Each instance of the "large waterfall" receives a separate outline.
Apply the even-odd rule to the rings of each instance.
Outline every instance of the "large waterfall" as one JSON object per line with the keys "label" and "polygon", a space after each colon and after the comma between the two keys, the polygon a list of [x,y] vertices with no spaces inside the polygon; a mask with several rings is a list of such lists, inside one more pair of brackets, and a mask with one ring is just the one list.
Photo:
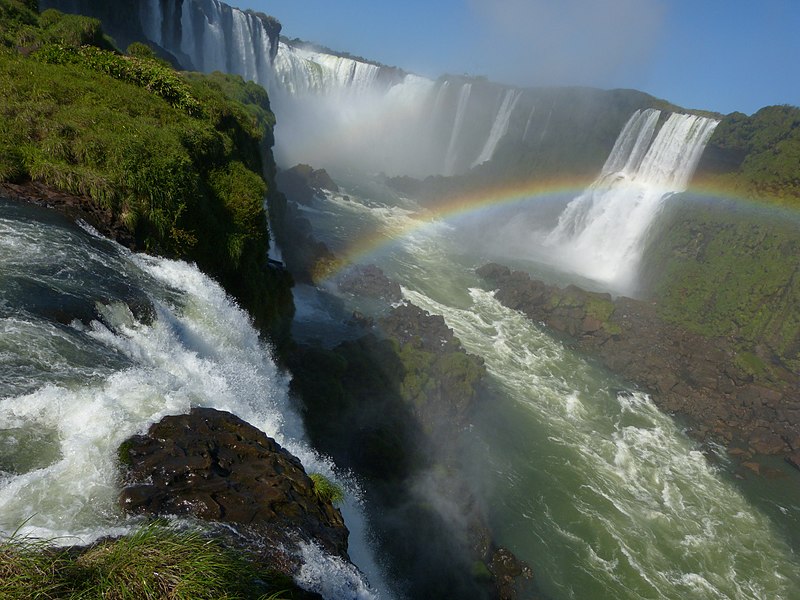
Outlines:
{"label": "large waterfall", "polygon": [[[310,45],[280,41],[278,23],[263,15],[233,8],[217,0],[181,0],[174,2],[142,0],[138,12],[139,23],[126,25],[124,40],[135,30],[177,58],[184,67],[207,72],[218,70],[239,75],[267,87],[278,119],[276,157],[285,166],[304,161],[319,167],[350,167],[357,163],[364,171],[380,171],[393,175],[457,174],[491,159],[507,132],[512,114],[518,108],[527,115],[531,106],[522,107],[521,91],[480,80],[480,90],[467,77],[449,77],[434,81],[393,68],[325,51]],[[106,17],[107,9],[87,0],[42,0],[42,6]]]}
{"label": "large waterfall", "polygon": [[607,283],[625,292],[631,285],[648,230],[666,199],[671,195],[685,190],[703,151],[718,122],[712,119],[686,114],[671,114],[655,134],[661,113],[653,108],[633,113],[621,132],[599,176],[587,190],[570,202],[560,216],[557,226],[548,236],[547,243],[558,248],[560,259],[568,268],[587,277]]}

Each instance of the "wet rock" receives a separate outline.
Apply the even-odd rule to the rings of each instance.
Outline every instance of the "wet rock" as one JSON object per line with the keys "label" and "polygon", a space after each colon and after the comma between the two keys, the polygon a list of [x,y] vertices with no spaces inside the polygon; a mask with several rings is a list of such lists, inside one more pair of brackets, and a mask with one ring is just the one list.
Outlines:
{"label": "wet rock", "polygon": [[372,265],[358,266],[349,269],[338,278],[337,284],[340,290],[358,296],[381,299],[387,302],[398,302],[402,300],[402,293],[400,285],[385,275],[381,269],[373,264]]}
{"label": "wet rock", "polygon": [[187,415],[168,416],[150,427],[147,434],[131,437],[120,447],[120,459],[124,467],[125,485],[118,501],[125,512],[152,515],[184,515],[210,521],[219,521],[243,526],[275,544],[294,545],[297,540],[314,541],[330,553],[347,558],[347,532],[340,511],[316,496],[313,482],[306,474],[299,460],[281,447],[264,433],[232,414],[208,408],[195,408]]}
{"label": "wet rock", "polygon": [[749,445],[755,453],[769,455],[785,453],[788,449],[786,443],[781,437],[767,429],[759,429],[752,434],[749,440]]}
{"label": "wet rock", "polygon": [[786,456],[785,459],[788,464],[792,466],[796,469],[800,470],[800,451],[794,451]]}
{"label": "wet rock", "polygon": [[524,580],[531,580],[533,577],[533,572],[527,564],[519,560],[515,555],[505,548],[497,548],[493,554],[489,563],[488,568],[495,580],[499,598],[502,600],[514,600],[519,596],[520,589],[524,584]]}
{"label": "wet rock", "polygon": [[277,174],[276,181],[279,188],[287,197],[298,203],[308,205],[313,203],[315,197],[321,195],[324,190],[338,192],[339,188],[329,175],[324,169],[316,169],[306,164],[299,164]]}

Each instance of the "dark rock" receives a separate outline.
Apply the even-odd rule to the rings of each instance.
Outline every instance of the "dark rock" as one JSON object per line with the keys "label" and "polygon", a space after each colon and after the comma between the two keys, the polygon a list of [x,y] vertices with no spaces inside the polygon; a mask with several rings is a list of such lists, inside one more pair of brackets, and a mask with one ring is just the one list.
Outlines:
{"label": "dark rock", "polygon": [[313,483],[298,460],[259,430],[232,414],[207,408],[195,408],[187,415],[168,416],[150,427],[147,434],[132,437],[121,446],[121,461],[125,466],[125,486],[120,495],[120,505],[126,512],[151,515],[186,515],[209,521],[220,521],[244,526],[275,544],[293,545],[293,538],[316,542],[329,552],[347,558],[347,531],[339,510],[315,496]]}
{"label": "dark rock", "polygon": [[358,296],[381,299],[388,302],[398,302],[403,299],[400,285],[386,276],[380,268],[374,265],[366,265],[364,266],[356,266],[349,269],[338,278],[337,284],[340,290]]}
{"label": "dark rock", "polygon": [[505,548],[497,548],[493,554],[489,563],[488,568],[495,580],[500,600],[512,600],[518,597],[519,588],[524,584],[524,580],[531,580],[533,577],[533,572],[527,564],[517,559],[515,555]]}
{"label": "dark rock", "polygon": [[304,164],[299,164],[277,174],[276,181],[279,188],[290,200],[307,205],[312,204],[315,197],[321,194],[323,190],[338,192],[339,188],[324,169],[315,170],[311,166]]}

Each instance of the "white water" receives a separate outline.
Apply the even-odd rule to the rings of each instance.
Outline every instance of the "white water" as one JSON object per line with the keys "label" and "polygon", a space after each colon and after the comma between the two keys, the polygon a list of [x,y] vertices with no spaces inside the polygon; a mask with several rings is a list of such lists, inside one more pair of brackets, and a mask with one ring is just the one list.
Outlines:
{"label": "white water", "polygon": [[[317,167],[344,168],[360,165],[366,173],[382,171],[388,174],[420,176],[458,173],[490,159],[508,130],[508,124],[523,92],[509,89],[489,90],[478,100],[470,82],[435,81],[361,60],[330,54],[308,46],[290,45],[271,38],[259,18],[216,0],[184,0],[175,24],[157,0],[145,0],[140,11],[141,27],[149,38],[197,70],[229,72],[257,82],[269,90],[272,107],[278,117],[276,158],[285,166],[307,161]],[[48,4],[58,8],[63,0],[48,0]]]}
{"label": "white water", "polygon": [[[392,239],[397,231],[413,231],[369,258],[402,283],[405,297],[433,314],[441,314],[468,351],[483,358],[489,373],[488,389],[492,392],[474,418],[465,447],[473,451],[463,460],[475,468],[466,477],[482,484],[495,535],[522,558],[531,562],[546,596],[559,599],[792,600],[799,598],[800,574],[796,553],[786,542],[778,525],[748,499],[724,472],[730,465],[715,466],[666,414],[661,413],[647,395],[626,388],[623,383],[584,360],[523,315],[501,305],[491,292],[481,289],[472,269],[483,261],[473,239],[463,246],[456,235],[460,221],[410,225],[413,216],[388,197],[384,204],[344,189],[351,201],[326,204],[328,210],[309,216],[331,247],[346,246],[351,238],[375,230]],[[797,512],[796,504],[783,505],[780,513]]]}
{"label": "white water", "polygon": [[[510,117],[514,109],[522,94],[521,90],[509,89],[504,92],[503,98],[494,121],[485,145],[477,159],[472,164],[473,167],[488,161],[492,158],[499,142],[506,134],[508,130]],[[533,110],[529,116],[526,128],[530,124],[530,120],[533,114]]]}
{"label": "white water", "polygon": [[[120,443],[167,415],[187,413],[191,407],[201,406],[230,411],[264,431],[299,458],[309,472],[320,472],[342,484],[349,493],[343,512],[351,531],[351,556],[377,586],[383,586],[381,572],[368,547],[357,488],[336,473],[333,463],[313,452],[305,440],[302,425],[288,398],[288,379],[277,367],[247,316],[216,283],[189,264],[133,254],[109,242],[93,239],[84,232],[8,214],[19,209],[0,204],[0,262],[5,279],[0,284],[0,371],[0,451],[0,530],[0,534],[40,537],[62,545],[85,544],[104,536],[125,534],[140,521],[123,515],[118,507],[119,484],[116,451]],[[138,322],[122,299],[97,303],[104,322],[59,324],[30,311],[28,305],[36,307],[41,289],[51,290],[45,298],[106,298],[121,286],[147,294],[157,310],[152,325]],[[371,598],[376,594],[351,567],[330,558],[323,560],[317,550],[301,581],[330,598]],[[306,575],[324,567],[325,577],[318,580]],[[18,286],[37,283],[32,292]]]}
{"label": "white water", "polygon": [[685,190],[703,151],[718,121],[693,115],[672,113],[652,140],[660,114],[657,110],[635,111],[620,134],[599,176],[592,185],[565,208],[556,227],[547,238],[546,243],[557,248],[558,260],[563,267],[586,277],[603,282],[615,289],[625,291],[632,285],[648,229],[669,196]]}
{"label": "white water", "polygon": [[459,143],[464,127],[468,104],[472,87],[471,83],[466,83],[461,86],[458,97],[453,124],[444,160],[444,175],[453,175],[455,172],[455,167],[459,149]]}

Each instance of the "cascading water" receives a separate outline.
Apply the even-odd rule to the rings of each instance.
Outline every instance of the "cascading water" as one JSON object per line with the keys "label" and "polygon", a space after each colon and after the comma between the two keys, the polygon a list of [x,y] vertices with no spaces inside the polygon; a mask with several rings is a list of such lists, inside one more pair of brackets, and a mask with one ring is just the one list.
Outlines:
{"label": "cascading water", "polygon": [[[488,371],[487,394],[464,434],[464,462],[475,468],[466,476],[483,488],[496,539],[532,564],[545,597],[561,600],[587,599],[640,600],[655,598],[670,600],[797,600],[800,580],[796,550],[780,529],[791,523],[797,536],[799,506],[789,490],[759,503],[744,495],[727,471],[732,467],[724,453],[709,457],[666,415],[647,397],[582,357],[520,313],[503,306],[479,281],[473,270],[485,260],[477,236],[459,236],[462,218],[423,224],[392,191],[373,186],[366,198],[348,188],[325,202],[325,211],[307,212],[318,235],[334,250],[345,249],[359,236],[385,239],[388,243],[366,258],[402,284],[405,298],[434,314],[441,314],[468,352],[483,358]],[[626,163],[639,132],[632,128],[624,151]],[[324,318],[321,310],[303,316],[311,321]],[[638,126],[647,127],[648,114]],[[340,302],[353,301],[345,294]]]}
{"label": "cascading water", "polygon": [[[278,117],[276,159],[287,165],[308,161],[318,167],[350,167],[358,163],[365,172],[380,171],[394,175],[458,174],[489,159],[508,130],[510,119],[521,98],[521,91],[490,86],[479,100],[474,83],[458,78],[435,81],[362,60],[332,54],[307,45],[289,44],[279,41],[277,30],[260,16],[231,7],[217,0],[183,0],[178,3],[141,0],[138,27],[150,40],[175,56],[187,68],[208,72],[216,70],[236,74],[267,87],[273,109]],[[42,6],[68,10],[73,9],[72,0],[42,0]],[[87,0],[79,8],[90,14],[99,8]],[[495,104],[498,94],[503,100]]]}
{"label": "cascading water", "polygon": [[471,83],[464,83],[461,88],[458,95],[458,100],[454,116],[453,124],[448,144],[444,158],[444,175],[454,175],[456,162],[458,157],[459,143],[463,130],[467,112],[467,108],[472,88]]}
{"label": "cascading water", "polygon": [[671,194],[684,191],[702,153],[718,122],[708,118],[684,114],[671,114],[653,139],[661,113],[654,108],[634,113],[623,128],[599,176],[586,191],[569,203],[559,218],[558,224],[545,240],[547,245],[557,248],[559,262],[570,270],[623,291],[632,285],[646,233],[664,202]]}
{"label": "cascading water", "polygon": [[[472,164],[473,167],[488,161],[492,158],[499,142],[504,137],[508,130],[510,117],[514,109],[522,94],[521,90],[509,89],[504,92],[503,98],[494,121],[485,145],[477,159]],[[528,126],[533,113],[531,112],[528,121]]]}
{"label": "cascading water", "polygon": [[[303,429],[288,400],[288,380],[279,370],[249,320],[216,283],[187,263],[132,254],[118,245],[95,236],[42,209],[10,203],[0,198],[0,463],[0,535],[32,535],[66,545],[88,543],[104,536],[125,534],[141,521],[124,516],[117,505],[118,481],[117,448],[122,441],[169,414],[181,414],[198,405],[232,412],[266,432],[299,458],[307,468],[337,479],[331,463],[315,454],[305,442]],[[373,593],[350,566],[310,547],[302,552],[314,557],[299,576],[302,582],[330,598],[373,598]],[[351,528],[351,556],[378,586],[382,578],[368,549],[355,494],[342,509]]]}

